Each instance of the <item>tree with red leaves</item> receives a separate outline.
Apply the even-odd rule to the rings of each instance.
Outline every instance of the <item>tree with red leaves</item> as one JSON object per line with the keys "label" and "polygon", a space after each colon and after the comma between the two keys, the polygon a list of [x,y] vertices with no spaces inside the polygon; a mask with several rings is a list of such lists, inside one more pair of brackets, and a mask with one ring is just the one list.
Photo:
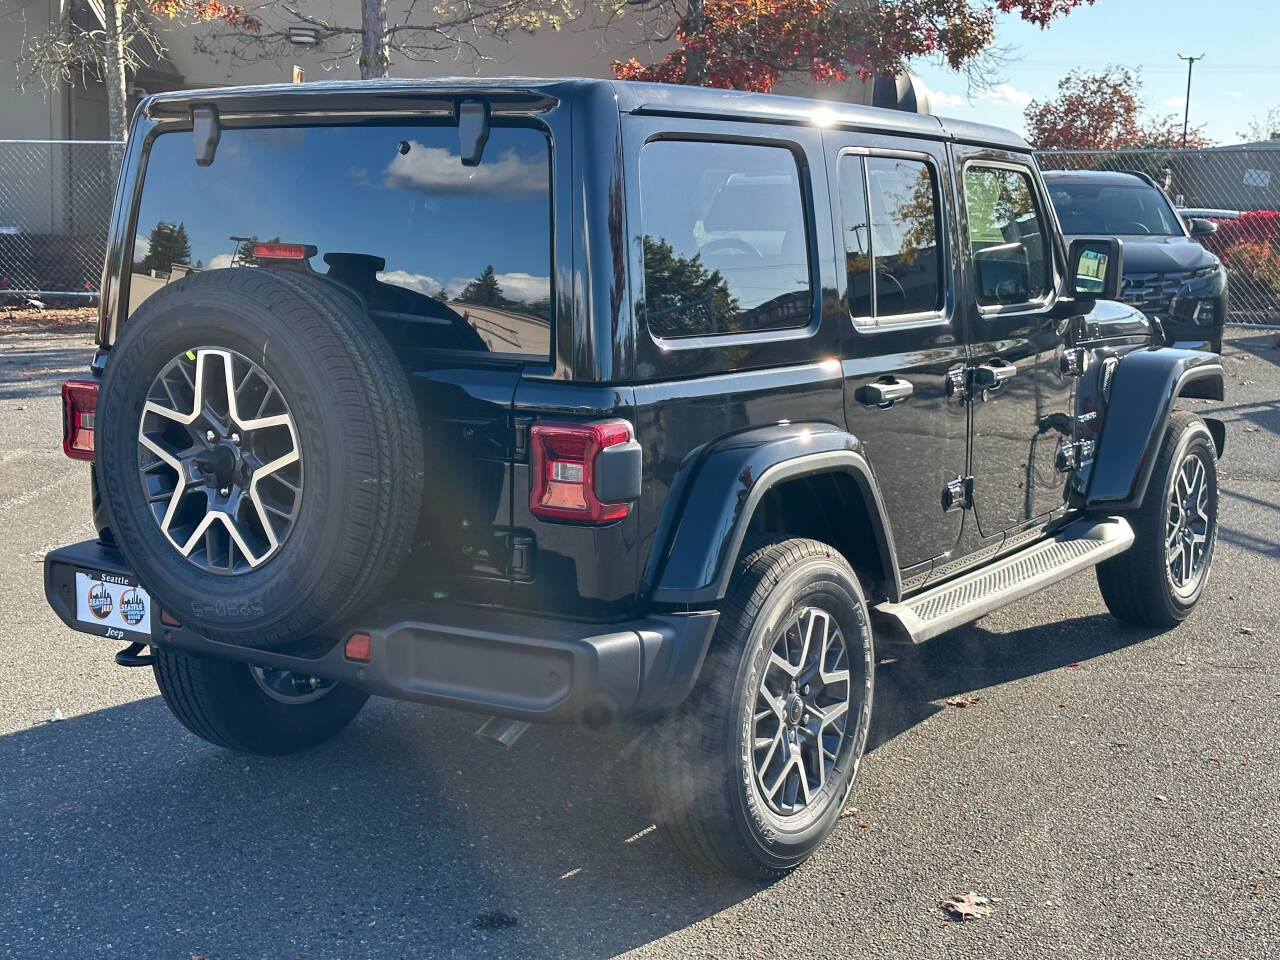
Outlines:
{"label": "tree with red leaves", "polygon": [[107,94],[110,138],[123,141],[127,133],[128,116],[126,74],[165,52],[155,25],[158,18],[187,23],[220,22],[250,31],[258,29],[258,21],[246,13],[243,5],[223,3],[219,0],[104,0],[100,5],[74,1],[61,4],[61,17],[45,33],[31,36],[24,45],[21,60],[20,84],[41,81],[50,92],[62,84],[94,78],[102,80]]}
{"label": "tree with red leaves", "polygon": [[[1051,100],[1033,101],[1026,107],[1024,115],[1030,140],[1038,149],[1072,149],[1105,150],[1142,147],[1177,147],[1182,145],[1182,123],[1173,116],[1157,117],[1144,116],[1141,79],[1136,73],[1122,67],[1112,66],[1097,74],[1075,70],[1059,81],[1057,97]],[[1202,126],[1188,129],[1186,145],[1190,147],[1210,146]]]}
{"label": "tree with red leaves", "polygon": [[806,74],[818,83],[837,83],[855,74],[864,80],[879,72],[900,72],[913,57],[938,56],[958,70],[992,47],[997,13],[1017,13],[1026,21],[1044,28],[1057,17],[1095,0],[677,0],[674,8],[669,0],[623,0],[644,15],[674,17],[674,25],[663,35],[674,38],[678,47],[657,63],[645,64],[634,58],[613,63],[614,75],[620,78],[760,91],[769,91],[782,77]]}

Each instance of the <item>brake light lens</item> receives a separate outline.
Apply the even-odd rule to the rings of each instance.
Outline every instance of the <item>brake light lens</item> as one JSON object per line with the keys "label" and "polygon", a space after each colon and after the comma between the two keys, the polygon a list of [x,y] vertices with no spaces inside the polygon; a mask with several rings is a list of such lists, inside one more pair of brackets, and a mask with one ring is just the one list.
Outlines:
{"label": "brake light lens", "polygon": [[72,379],[64,382],[61,389],[64,412],[63,451],[71,459],[93,461],[95,456],[95,417],[99,382],[94,379]]}
{"label": "brake light lens", "polygon": [[301,244],[273,243],[255,243],[252,247],[252,254],[255,259],[277,259],[302,260],[307,258],[306,246]]}
{"label": "brake light lens", "polygon": [[537,423],[530,428],[530,444],[532,456],[533,482],[529,503],[531,514],[542,519],[602,526],[624,518],[630,510],[630,502],[604,502],[597,497],[595,487],[595,462],[600,452],[608,447],[629,442],[633,436],[631,425],[622,419],[584,424],[560,423]]}

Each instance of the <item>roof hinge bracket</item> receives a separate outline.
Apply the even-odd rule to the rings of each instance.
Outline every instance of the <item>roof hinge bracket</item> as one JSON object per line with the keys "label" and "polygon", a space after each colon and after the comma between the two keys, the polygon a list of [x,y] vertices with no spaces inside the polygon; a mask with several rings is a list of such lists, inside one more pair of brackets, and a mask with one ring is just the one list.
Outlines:
{"label": "roof hinge bracket", "polygon": [[213,161],[220,138],[221,130],[219,115],[216,107],[212,105],[198,105],[191,108],[193,145],[195,162],[199,166],[209,166]]}

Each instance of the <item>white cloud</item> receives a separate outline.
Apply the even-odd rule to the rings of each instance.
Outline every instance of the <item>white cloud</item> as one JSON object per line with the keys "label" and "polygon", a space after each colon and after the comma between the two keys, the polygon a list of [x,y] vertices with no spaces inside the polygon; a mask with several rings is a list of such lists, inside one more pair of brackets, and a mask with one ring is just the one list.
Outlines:
{"label": "white cloud", "polygon": [[967,105],[967,98],[961,95],[934,90],[926,85],[922,79],[915,77],[916,86],[925,94],[931,112],[936,112],[938,108],[949,109],[959,108]]}
{"label": "white cloud", "polygon": [[962,95],[930,90],[927,94],[931,107],[954,108],[965,107],[968,103],[967,98]]}
{"label": "white cloud", "polygon": [[1018,107],[1025,107],[1033,100],[1030,93],[1018,89],[1007,83],[1002,83],[990,90],[981,92],[977,95],[979,99],[1003,103]]}
{"label": "white cloud", "polygon": [[[508,272],[494,275],[504,296],[511,301],[528,304],[548,299],[550,294],[550,278],[546,276],[537,276],[522,272]],[[454,276],[443,286],[449,300],[455,300],[474,278]]]}
{"label": "white cloud", "polygon": [[377,279],[383,282],[413,290],[427,296],[434,296],[444,285],[431,276],[417,273],[412,273],[402,270],[377,272]]}
{"label": "white cloud", "polygon": [[532,303],[548,299],[550,292],[550,278],[546,276],[536,276],[521,272],[497,274],[497,279],[506,297],[511,300],[523,303]]}
{"label": "white cloud", "polygon": [[134,257],[135,261],[145,258],[149,252],[150,248],[149,238],[145,237],[140,234],[135,234]]}
{"label": "white cloud", "polygon": [[1185,106],[1185,99],[1182,97],[1173,96],[1165,99],[1162,102],[1164,106],[1172,108],[1179,108]]}
{"label": "white cloud", "polygon": [[233,259],[231,254],[224,253],[214,256],[205,267],[209,270],[224,269],[230,267]]}
{"label": "white cloud", "polygon": [[514,193],[530,193],[546,190],[548,186],[548,167],[545,155],[534,159],[524,159],[512,148],[493,159],[488,159],[478,167],[464,166],[456,153],[444,148],[428,147],[410,140],[410,151],[393,158],[383,174],[383,182],[388,187],[414,189],[429,193],[468,194],[501,192]]}

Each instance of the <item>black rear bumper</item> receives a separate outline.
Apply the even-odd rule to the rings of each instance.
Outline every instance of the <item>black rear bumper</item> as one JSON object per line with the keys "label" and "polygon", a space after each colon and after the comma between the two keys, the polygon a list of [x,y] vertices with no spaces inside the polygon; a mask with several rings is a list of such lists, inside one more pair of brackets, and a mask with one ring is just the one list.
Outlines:
{"label": "black rear bumper", "polygon": [[[700,668],[718,616],[717,612],[657,613],[626,623],[592,624],[440,603],[409,603],[373,609],[336,637],[329,652],[315,657],[294,656],[214,641],[186,628],[163,624],[159,612],[153,614],[152,643],[168,648],[295,671],[344,682],[371,694],[532,721],[599,723],[620,715],[653,712],[670,708],[688,696]],[[53,550],[45,557],[45,593],[53,609],[70,628],[104,636],[106,631],[75,620],[75,569],[132,575],[118,550],[93,540]],[[367,664],[345,658],[344,641],[353,631],[370,635],[373,653]]]}

